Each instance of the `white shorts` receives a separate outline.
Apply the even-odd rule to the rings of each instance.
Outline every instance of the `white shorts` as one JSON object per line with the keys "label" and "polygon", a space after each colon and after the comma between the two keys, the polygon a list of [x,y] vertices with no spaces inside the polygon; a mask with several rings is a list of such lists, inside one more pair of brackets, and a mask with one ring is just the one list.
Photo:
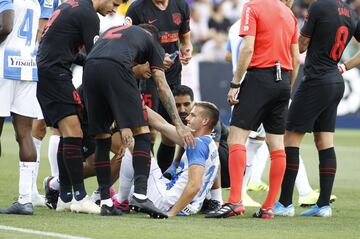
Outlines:
{"label": "white shorts", "polygon": [[[151,160],[151,166],[148,180],[147,191],[147,196],[154,204],[157,208],[164,212],[165,212],[169,211],[171,207],[175,204],[180,196],[180,194],[175,196],[176,197],[168,196],[169,192],[166,185],[170,181],[166,178],[162,177],[162,172],[158,165],[157,161],[153,158]],[[132,188],[129,196],[129,200],[132,196],[133,192],[133,186]]]}
{"label": "white shorts", "polygon": [[8,117],[13,113],[24,116],[32,118],[37,118],[39,113],[41,110],[38,102],[36,96],[36,92],[37,82],[29,81],[7,80],[0,78],[0,117]]}
{"label": "white shorts", "polygon": [[266,133],[264,129],[263,124],[261,124],[257,130],[258,131],[250,131],[249,138],[251,138],[255,139],[256,137],[260,137],[264,138],[266,137]]}

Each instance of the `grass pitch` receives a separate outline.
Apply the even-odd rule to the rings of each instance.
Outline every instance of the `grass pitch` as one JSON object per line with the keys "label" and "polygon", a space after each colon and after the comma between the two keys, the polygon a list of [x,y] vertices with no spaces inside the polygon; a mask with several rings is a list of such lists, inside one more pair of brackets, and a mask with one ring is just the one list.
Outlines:
{"label": "grass pitch", "polygon": [[[273,220],[252,219],[251,215],[258,208],[248,208],[244,216],[234,217],[226,219],[214,220],[204,219],[202,215],[187,217],[178,217],[165,220],[153,220],[142,214],[131,214],[120,217],[103,217],[96,215],[91,215],[68,213],[57,213],[46,208],[36,207],[34,216],[0,215],[0,238],[77,238],[81,237],[94,238],[169,238],[173,239],[180,238],[222,238],[226,239],[235,238],[255,238],[278,239],[282,238],[301,239],[329,238],[360,239],[360,211],[359,207],[360,191],[360,131],[352,130],[337,130],[335,139],[338,162],[338,169],[333,192],[339,198],[333,205],[333,218],[305,218],[298,216],[291,218],[285,218],[277,217]],[[0,159],[0,207],[6,207],[18,198],[18,149],[11,124],[5,124],[1,139],[3,155]],[[301,151],[313,189],[318,187],[318,163],[317,152],[312,142],[312,136],[308,135],[304,140]],[[37,188],[43,193],[42,179],[49,175],[50,171],[47,156],[47,138],[42,145],[42,156]],[[96,187],[96,178],[86,179],[86,185],[89,195]],[[265,193],[259,193],[250,192],[251,197],[261,202],[265,197]],[[33,234],[34,230],[30,232],[11,231],[8,227],[36,230],[39,234]],[[229,191],[224,188],[222,196],[226,199]],[[297,216],[303,209],[297,206],[296,212]],[[295,191],[294,202],[297,202],[297,195]],[[59,234],[45,234],[41,232],[50,232]],[[267,176],[263,175],[265,182]]]}

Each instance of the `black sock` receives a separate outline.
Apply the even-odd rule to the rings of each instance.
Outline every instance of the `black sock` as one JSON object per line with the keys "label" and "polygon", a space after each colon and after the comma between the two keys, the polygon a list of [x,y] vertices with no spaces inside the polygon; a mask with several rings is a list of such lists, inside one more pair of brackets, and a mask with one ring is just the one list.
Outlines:
{"label": "black sock", "polygon": [[95,161],[94,164],[98,183],[99,187],[99,191],[101,196],[101,200],[105,200],[110,198],[111,175],[110,160],[110,155],[109,157],[111,145],[111,138],[107,138],[105,139],[96,139]]}
{"label": "black sock", "polygon": [[82,138],[76,137],[65,137],[63,140],[63,154],[64,160],[70,176],[73,188],[75,199],[78,201],[82,199],[86,196],[86,191],[84,186],[83,175],[83,166],[82,143]]}
{"label": "black sock", "polygon": [[59,195],[62,201],[66,203],[71,201],[73,197],[72,192],[71,180],[68,173],[63,157],[63,137],[60,137],[57,154],[57,158],[59,174],[60,188],[60,193]]}
{"label": "black sock", "polygon": [[297,147],[285,147],[286,159],[286,168],[284,176],[281,187],[281,194],[279,200],[279,202],[283,204],[286,207],[292,204],[292,200],[294,187],[299,167],[299,148]]}
{"label": "black sock", "polygon": [[147,195],[147,182],[149,174],[151,161],[150,152],[150,134],[148,133],[146,134],[142,134],[135,136],[134,135],[135,142],[133,154],[134,179],[134,193],[143,194],[143,195]]}
{"label": "black sock", "polygon": [[319,151],[319,161],[320,161],[319,165],[320,187],[320,194],[318,200],[316,204],[320,207],[324,206],[329,205],[330,201],[330,198],[331,194],[337,167],[336,158],[334,147],[326,149]]}
{"label": "black sock", "polygon": [[160,168],[162,172],[165,172],[169,167],[172,164],[175,152],[175,146],[168,146],[162,143],[160,143],[157,153],[157,161]]}

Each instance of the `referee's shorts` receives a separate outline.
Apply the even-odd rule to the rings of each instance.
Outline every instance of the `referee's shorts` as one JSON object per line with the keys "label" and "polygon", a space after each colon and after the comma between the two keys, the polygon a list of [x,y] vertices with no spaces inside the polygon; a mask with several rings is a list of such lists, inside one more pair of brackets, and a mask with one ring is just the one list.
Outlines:
{"label": "referee's shorts", "polygon": [[238,96],[239,103],[234,106],[231,119],[231,125],[247,130],[256,131],[262,122],[267,133],[276,134],[285,134],[285,125],[288,108],[288,104],[290,96],[290,75],[288,71],[282,70],[282,81],[276,81],[276,73],[275,68],[252,68],[247,71],[245,78],[241,86]]}

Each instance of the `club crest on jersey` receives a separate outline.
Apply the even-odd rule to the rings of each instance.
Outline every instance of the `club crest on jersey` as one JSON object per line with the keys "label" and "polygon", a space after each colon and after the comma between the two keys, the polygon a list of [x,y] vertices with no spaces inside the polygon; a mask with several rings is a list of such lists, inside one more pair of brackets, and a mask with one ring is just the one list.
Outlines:
{"label": "club crest on jersey", "polygon": [[173,21],[176,25],[180,25],[181,21],[182,23],[182,18],[180,13],[173,13],[172,16]]}
{"label": "club crest on jersey", "polygon": [[49,8],[53,8],[54,4],[54,0],[44,0],[44,7]]}

